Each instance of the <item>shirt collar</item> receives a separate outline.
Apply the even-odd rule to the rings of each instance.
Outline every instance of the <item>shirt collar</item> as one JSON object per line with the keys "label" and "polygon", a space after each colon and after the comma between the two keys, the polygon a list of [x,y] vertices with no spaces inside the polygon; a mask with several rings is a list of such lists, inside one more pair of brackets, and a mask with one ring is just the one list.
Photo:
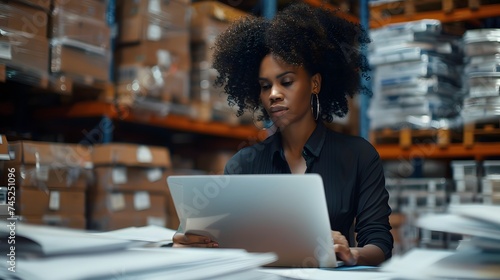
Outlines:
{"label": "shirt collar", "polygon": [[[326,131],[327,129],[325,125],[320,121],[311,135],[305,145],[304,150],[309,156],[319,157],[321,150],[325,140]],[[278,156],[284,160],[284,154],[281,142],[281,134],[278,130],[272,138],[271,147],[271,160],[273,160]]]}

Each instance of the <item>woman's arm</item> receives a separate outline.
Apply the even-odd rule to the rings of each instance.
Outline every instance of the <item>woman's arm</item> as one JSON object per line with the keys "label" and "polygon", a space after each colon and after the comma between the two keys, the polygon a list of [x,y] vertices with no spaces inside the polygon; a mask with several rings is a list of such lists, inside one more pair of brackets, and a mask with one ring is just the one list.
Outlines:
{"label": "woman's arm", "polygon": [[332,231],[332,235],[334,242],[334,248],[338,258],[342,260],[345,264],[350,266],[355,265],[359,265],[376,266],[380,264],[385,261],[384,253],[377,245],[368,244],[363,247],[358,247],[350,248],[347,240],[340,232],[336,231]]}
{"label": "woman's arm", "polygon": [[391,213],[391,209],[388,203],[389,195],[385,187],[385,178],[381,160],[375,148],[367,142],[360,152],[358,163],[358,184],[357,197],[358,195],[355,231],[357,234],[356,238],[359,247],[351,249],[357,256],[358,264],[369,265],[378,265],[392,256],[393,242],[393,238],[389,221],[389,217]]}

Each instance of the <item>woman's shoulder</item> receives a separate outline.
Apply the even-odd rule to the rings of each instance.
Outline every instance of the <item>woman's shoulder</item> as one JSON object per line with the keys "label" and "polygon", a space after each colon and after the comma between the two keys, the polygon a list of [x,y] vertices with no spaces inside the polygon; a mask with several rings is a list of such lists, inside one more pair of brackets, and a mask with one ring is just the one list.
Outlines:
{"label": "woman's shoulder", "polygon": [[226,164],[225,173],[231,174],[236,173],[249,173],[256,168],[255,162],[260,162],[261,157],[271,156],[273,149],[274,142],[272,135],[266,139],[260,142],[251,144],[247,143],[246,142],[246,146],[240,149],[230,158]]}

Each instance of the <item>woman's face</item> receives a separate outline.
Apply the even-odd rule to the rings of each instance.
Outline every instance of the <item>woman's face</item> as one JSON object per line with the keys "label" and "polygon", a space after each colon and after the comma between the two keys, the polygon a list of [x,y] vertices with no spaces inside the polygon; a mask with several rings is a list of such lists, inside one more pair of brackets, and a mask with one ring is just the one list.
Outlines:
{"label": "woman's face", "polygon": [[299,66],[290,65],[270,54],[265,56],[261,63],[259,72],[260,94],[261,101],[265,109],[276,126],[282,129],[292,123],[305,122],[315,122],[311,110],[310,100],[312,93],[319,93],[321,80],[319,73],[311,77],[303,67]]}

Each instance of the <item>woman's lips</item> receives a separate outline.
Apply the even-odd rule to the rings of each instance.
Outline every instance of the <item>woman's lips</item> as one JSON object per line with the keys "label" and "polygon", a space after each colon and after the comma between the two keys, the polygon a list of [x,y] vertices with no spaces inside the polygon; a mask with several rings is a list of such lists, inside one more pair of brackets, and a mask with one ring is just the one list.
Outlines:
{"label": "woman's lips", "polygon": [[273,117],[279,117],[286,113],[287,110],[289,109],[284,106],[280,106],[276,105],[275,106],[271,106],[270,111],[270,112]]}

